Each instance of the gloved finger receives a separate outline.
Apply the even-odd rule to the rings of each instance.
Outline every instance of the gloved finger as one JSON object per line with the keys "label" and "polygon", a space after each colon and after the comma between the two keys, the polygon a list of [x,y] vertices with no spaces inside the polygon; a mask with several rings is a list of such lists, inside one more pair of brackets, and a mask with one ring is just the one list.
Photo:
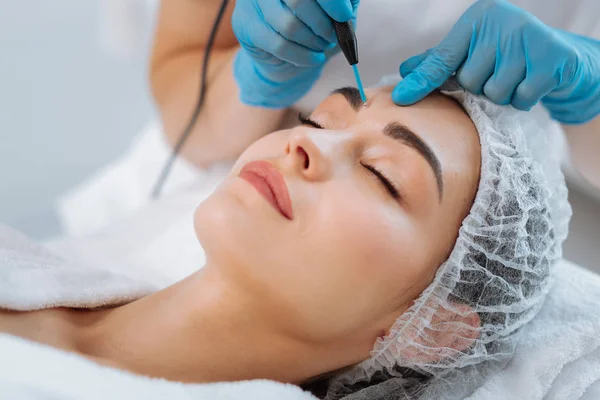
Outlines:
{"label": "gloved finger", "polygon": [[584,124],[591,121],[595,118],[595,115],[576,115],[571,111],[567,110],[563,110],[560,112],[555,112],[551,113],[551,117],[562,124],[577,125]]}
{"label": "gloved finger", "polygon": [[496,59],[495,72],[486,83],[483,88],[483,92],[492,102],[502,105],[507,105],[511,103],[515,91],[519,84],[526,78],[527,70],[527,63],[525,54],[521,45],[517,43],[518,39],[513,42],[509,42],[496,49]]}
{"label": "gloved finger", "polygon": [[420,64],[418,68],[414,70],[396,85],[392,93],[392,100],[399,105],[411,105],[421,100],[446,81],[452,75],[452,71],[438,59],[430,56]]}
{"label": "gloved finger", "polygon": [[565,54],[560,47],[555,46],[560,42],[556,42],[550,28],[542,25],[541,29],[533,31],[527,39],[536,45],[530,47],[527,51],[527,75],[524,81],[517,87],[511,103],[515,108],[522,110],[529,110],[545,96],[558,87],[564,79],[564,70],[560,74],[557,68],[557,63],[547,58],[553,51],[557,51],[562,62],[569,62],[577,60],[570,57],[564,58]]}
{"label": "gloved finger", "polygon": [[513,97],[511,101],[511,105],[516,109],[524,111],[528,111],[532,109],[540,100],[542,96],[538,88],[533,85],[531,80],[526,79],[519,84],[514,92]]}
{"label": "gloved finger", "polygon": [[430,48],[429,50],[409,58],[403,62],[400,66],[399,70],[400,74],[403,78],[410,74],[414,70],[427,58],[431,51]]}
{"label": "gloved finger", "polygon": [[511,64],[509,65],[501,64],[496,71],[485,84],[483,90],[483,94],[493,102],[500,105],[507,105],[511,103],[514,93],[521,82],[525,79],[526,73],[526,67],[524,63],[522,64]]}
{"label": "gloved finger", "polygon": [[587,97],[582,97],[565,102],[562,97],[558,98],[554,97],[552,93],[542,98],[542,103],[548,110],[553,118],[562,123],[571,124],[580,124],[588,122],[600,115],[600,91],[595,91],[594,95]]}
{"label": "gloved finger", "polygon": [[392,100],[399,105],[411,105],[421,100],[444,83],[454,72],[456,68],[453,62],[451,65],[444,56],[437,55],[437,50],[434,48],[426,58],[395,87],[392,93]]}
{"label": "gloved finger", "polygon": [[[554,82],[555,85],[552,89],[550,96],[554,99],[559,99],[563,101],[568,101],[574,98],[577,89],[577,85],[573,85],[570,77],[578,73],[571,68],[567,67],[577,65],[577,61],[571,61],[563,60],[560,66],[556,70],[552,71],[545,70],[545,72],[555,77]],[[594,92],[593,87],[589,87],[590,93]]]}
{"label": "gloved finger", "polygon": [[262,38],[256,42],[256,47],[270,54],[277,59],[292,64],[296,66],[309,67],[321,66],[325,62],[326,58],[324,52],[317,52],[310,50],[305,47],[286,39],[276,32],[270,27],[263,25],[264,29],[270,30],[270,35],[266,36],[257,36]]}
{"label": "gloved finger", "polygon": [[263,77],[273,85],[280,85],[285,83],[289,83],[291,79],[299,78],[301,70],[315,71],[313,67],[298,67],[289,63],[271,57],[271,60],[267,63],[253,63],[252,67],[259,77]]}
{"label": "gloved finger", "polygon": [[[535,75],[534,77],[539,81],[545,78],[551,80],[552,90],[551,97],[556,98],[569,99],[573,97],[573,77],[576,76],[578,67],[581,65],[581,57],[577,50],[553,29],[540,23],[540,28],[532,33],[528,39],[532,43],[538,44],[528,49],[528,59],[533,60]],[[537,82],[537,85],[541,86],[541,82]]]}
{"label": "gloved finger", "polygon": [[329,43],[336,43],[336,37],[332,21],[326,13],[315,1],[299,0],[282,0],[295,15],[318,36]]}
{"label": "gloved finger", "polygon": [[563,109],[563,110],[551,112],[551,117],[557,121],[564,124],[576,125],[585,124],[592,121],[600,115],[600,109],[593,112],[589,109],[583,109],[581,113],[574,113],[572,109]]}
{"label": "gloved finger", "polygon": [[[350,0],[316,0],[318,3],[327,14],[336,21],[341,22],[346,22],[350,20],[353,16],[354,11],[355,7]],[[313,0],[303,0],[306,1],[315,1]]]}
{"label": "gloved finger", "polygon": [[422,99],[444,83],[459,67],[467,56],[471,39],[471,25],[462,23],[460,19],[454,26],[446,38],[436,47],[431,50],[426,58],[422,61],[420,65],[409,74],[398,84],[392,93],[392,98],[395,103],[399,105],[411,105]]}
{"label": "gloved finger", "polygon": [[470,44],[467,60],[461,65],[456,74],[457,81],[463,88],[472,93],[478,95],[483,94],[483,87],[488,80],[494,73],[496,61],[496,49],[490,46],[478,45],[477,40],[472,40]]}
{"label": "gloved finger", "polygon": [[310,50],[322,52],[331,44],[317,35],[301,20],[282,2],[277,1],[262,10],[265,20],[273,30],[289,41],[293,42],[305,47]]}
{"label": "gloved finger", "polygon": [[534,106],[545,96],[555,88],[557,84],[556,78],[551,74],[544,71],[540,71],[533,74],[528,74],[525,79],[517,86],[511,102],[514,108],[525,111],[529,111]]}

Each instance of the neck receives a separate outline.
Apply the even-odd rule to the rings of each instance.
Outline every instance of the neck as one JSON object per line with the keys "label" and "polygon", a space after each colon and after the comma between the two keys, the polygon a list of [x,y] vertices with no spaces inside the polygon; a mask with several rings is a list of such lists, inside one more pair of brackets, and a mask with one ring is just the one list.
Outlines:
{"label": "neck", "polygon": [[216,269],[208,265],[201,271],[166,289],[124,306],[113,309],[83,313],[77,324],[79,333],[77,341],[79,351],[98,361],[140,374],[184,382],[206,382],[269,379],[290,383],[300,383],[312,377],[341,367],[331,361],[336,359],[330,346],[323,346],[301,342],[284,334],[276,329],[271,321],[260,314],[249,299],[240,295],[242,291],[227,286]]}

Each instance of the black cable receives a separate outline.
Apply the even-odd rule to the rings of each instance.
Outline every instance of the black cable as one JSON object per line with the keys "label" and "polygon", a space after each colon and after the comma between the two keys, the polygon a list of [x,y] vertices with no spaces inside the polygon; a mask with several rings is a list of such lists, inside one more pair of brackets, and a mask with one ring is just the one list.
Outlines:
{"label": "black cable", "polygon": [[159,177],[156,182],[153,190],[151,196],[154,199],[158,198],[172,168],[174,162],[190,134],[198,118],[205,98],[207,73],[210,56],[218,28],[220,24],[229,0],[222,0],[219,11],[214,21],[212,28],[206,47],[202,68],[199,94],[197,102],[191,118],[179,139],[174,147],[170,157],[163,168]]}

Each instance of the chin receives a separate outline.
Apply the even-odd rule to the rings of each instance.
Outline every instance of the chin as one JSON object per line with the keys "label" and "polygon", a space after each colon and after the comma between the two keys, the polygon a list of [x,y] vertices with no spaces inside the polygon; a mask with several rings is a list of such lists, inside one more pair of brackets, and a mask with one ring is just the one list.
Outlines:
{"label": "chin", "polygon": [[245,264],[252,261],[251,256],[256,253],[256,249],[259,245],[256,241],[257,237],[262,237],[256,220],[249,218],[248,211],[236,197],[224,190],[217,189],[214,193],[199,205],[194,214],[194,226],[197,238],[205,251],[207,262],[218,264],[223,266],[237,264],[235,265]]}
{"label": "chin", "polygon": [[194,215],[194,228],[198,239],[202,245],[207,250],[217,244],[222,242],[224,246],[228,246],[229,239],[231,236],[234,221],[232,221],[231,208],[217,191],[197,206]]}

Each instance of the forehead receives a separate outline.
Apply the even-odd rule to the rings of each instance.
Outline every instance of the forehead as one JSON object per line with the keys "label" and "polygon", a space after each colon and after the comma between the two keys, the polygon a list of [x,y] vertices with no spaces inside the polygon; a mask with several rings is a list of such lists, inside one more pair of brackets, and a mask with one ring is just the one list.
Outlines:
{"label": "forehead", "polygon": [[339,94],[330,96],[323,101],[312,114],[314,118],[318,120],[327,121],[328,127],[335,129],[366,130],[378,133],[389,123],[395,121],[407,126],[423,139],[436,154],[440,161],[445,175],[472,169],[479,162],[480,152],[478,133],[471,119],[456,101],[439,93],[434,93],[418,103],[407,107],[401,107],[394,104],[391,98],[392,87],[370,88],[366,92],[368,99],[367,106],[355,113],[343,96]]}

